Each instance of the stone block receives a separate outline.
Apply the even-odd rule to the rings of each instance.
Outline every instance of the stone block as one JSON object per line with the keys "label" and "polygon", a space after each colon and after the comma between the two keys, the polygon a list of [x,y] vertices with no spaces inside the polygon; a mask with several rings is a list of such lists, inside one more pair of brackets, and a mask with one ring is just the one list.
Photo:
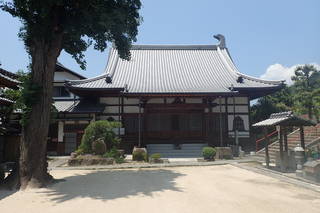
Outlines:
{"label": "stone block", "polygon": [[305,178],[313,181],[320,182],[320,160],[315,160],[313,161],[307,161],[303,166],[303,177],[305,177]]}
{"label": "stone block", "polygon": [[233,158],[232,151],[231,147],[215,147],[216,151],[216,155],[215,158],[218,159],[231,159]]}

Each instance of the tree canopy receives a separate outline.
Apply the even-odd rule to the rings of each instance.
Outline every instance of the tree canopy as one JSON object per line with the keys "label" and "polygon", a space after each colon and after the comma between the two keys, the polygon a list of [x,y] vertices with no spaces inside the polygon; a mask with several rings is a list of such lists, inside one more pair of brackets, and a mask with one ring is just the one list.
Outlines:
{"label": "tree canopy", "polygon": [[30,78],[24,88],[26,93],[21,94],[25,108],[24,113],[25,121],[22,127],[22,137],[21,141],[19,166],[14,173],[20,179],[18,187],[25,188],[29,186],[34,187],[42,187],[52,180],[47,170],[46,147],[52,102],[52,96],[54,73],[57,59],[63,49],[75,59],[82,69],[85,69],[86,65],[84,53],[90,45],[94,45],[94,49],[102,51],[106,49],[108,42],[112,42],[121,58],[128,60],[130,59],[130,46],[136,39],[141,18],[139,14],[139,10],[142,6],[140,0],[31,0],[13,0],[9,2],[0,2],[0,8],[21,20],[22,26],[20,30],[19,37],[24,41],[25,47],[30,56],[31,61],[30,66]]}
{"label": "tree canopy", "polygon": [[129,48],[132,42],[136,40],[136,36],[138,32],[137,28],[141,22],[141,18],[138,12],[141,6],[140,0],[46,0],[39,1],[37,0],[14,0],[11,2],[6,2],[0,3],[0,8],[5,11],[9,12],[13,16],[18,18],[23,22],[19,35],[23,40],[27,50],[31,55],[35,44],[34,41],[39,40],[46,43],[50,43],[56,36],[61,34],[62,38],[62,44],[61,48],[71,55],[81,66],[84,70],[86,63],[84,56],[84,52],[89,46],[93,44],[95,49],[101,51],[105,50],[108,41],[113,42],[118,51],[121,58],[126,59],[130,58]]}
{"label": "tree canopy", "polygon": [[311,65],[306,65],[302,66],[298,66],[295,70],[295,75],[291,77],[294,83],[290,86],[286,86],[285,88],[278,92],[268,96],[258,99],[256,104],[253,105],[251,109],[253,123],[260,121],[269,117],[271,113],[291,110],[300,115],[304,114],[308,114],[310,119],[315,118],[319,121],[320,113],[320,72],[315,66]]}

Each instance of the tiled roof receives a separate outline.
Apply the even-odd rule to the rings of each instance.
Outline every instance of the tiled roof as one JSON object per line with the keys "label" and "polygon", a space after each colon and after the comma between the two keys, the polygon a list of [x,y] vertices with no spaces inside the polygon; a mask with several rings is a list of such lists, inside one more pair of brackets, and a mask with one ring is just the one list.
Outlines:
{"label": "tiled roof", "polygon": [[[82,90],[86,89],[90,90],[99,89],[122,89],[131,94],[156,93],[229,93],[232,86],[235,90],[245,88],[265,88],[269,89],[281,87],[283,83],[282,81],[271,81],[263,80],[245,75],[239,72],[233,62],[226,48],[222,48],[218,45],[133,45],[131,49],[131,60],[127,61],[119,58],[117,50],[113,48],[110,51],[108,63],[104,74],[91,79],[69,81],[66,84],[69,88]],[[112,79],[112,84],[106,81],[107,78]]]}
{"label": "tiled roof", "polygon": [[259,127],[274,126],[278,125],[295,126],[300,126],[300,125],[304,126],[308,126],[315,125],[315,124],[313,121],[302,118],[295,115],[290,111],[286,112],[276,113],[271,114],[269,118],[260,122],[256,123],[251,126],[255,127]]}
{"label": "tiled roof", "polygon": [[5,70],[0,68],[0,87],[3,86],[12,88],[17,86],[20,82],[14,78],[17,76],[13,73],[11,73]]}
{"label": "tiled roof", "polygon": [[86,113],[103,112],[104,108],[105,108],[103,105],[97,104],[89,100],[74,100],[76,101],[70,100],[56,100],[54,103],[54,105],[58,111],[59,112],[79,113]]}
{"label": "tiled roof", "polygon": [[9,105],[7,104],[12,104],[15,102],[11,100],[6,98],[0,97],[0,104]]}
{"label": "tiled roof", "polygon": [[78,77],[80,79],[85,79],[87,78],[82,75],[74,71],[73,71],[66,67],[62,64],[59,62],[57,62],[56,65],[56,72],[59,71],[64,71],[69,73],[73,75]]}

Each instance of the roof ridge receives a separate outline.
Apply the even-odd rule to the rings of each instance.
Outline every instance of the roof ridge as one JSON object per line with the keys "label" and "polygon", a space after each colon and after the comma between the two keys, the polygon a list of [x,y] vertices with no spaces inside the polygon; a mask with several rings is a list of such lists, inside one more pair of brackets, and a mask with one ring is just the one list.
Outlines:
{"label": "roof ridge", "polygon": [[100,80],[101,78],[106,77],[108,73],[104,73],[95,77],[85,79],[75,80],[66,80],[65,82],[68,84],[74,85],[78,84],[91,82],[96,80]]}
{"label": "roof ridge", "polygon": [[145,44],[139,45],[141,44],[131,45],[131,50],[217,50],[218,45],[214,45],[198,44]]}

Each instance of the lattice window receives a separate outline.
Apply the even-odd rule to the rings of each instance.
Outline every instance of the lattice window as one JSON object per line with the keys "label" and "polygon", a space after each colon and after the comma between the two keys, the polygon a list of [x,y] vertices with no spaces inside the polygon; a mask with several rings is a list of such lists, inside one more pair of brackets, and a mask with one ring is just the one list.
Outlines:
{"label": "lattice window", "polygon": [[233,130],[244,131],[245,131],[244,125],[244,121],[243,120],[240,116],[236,116],[234,119],[233,126]]}

